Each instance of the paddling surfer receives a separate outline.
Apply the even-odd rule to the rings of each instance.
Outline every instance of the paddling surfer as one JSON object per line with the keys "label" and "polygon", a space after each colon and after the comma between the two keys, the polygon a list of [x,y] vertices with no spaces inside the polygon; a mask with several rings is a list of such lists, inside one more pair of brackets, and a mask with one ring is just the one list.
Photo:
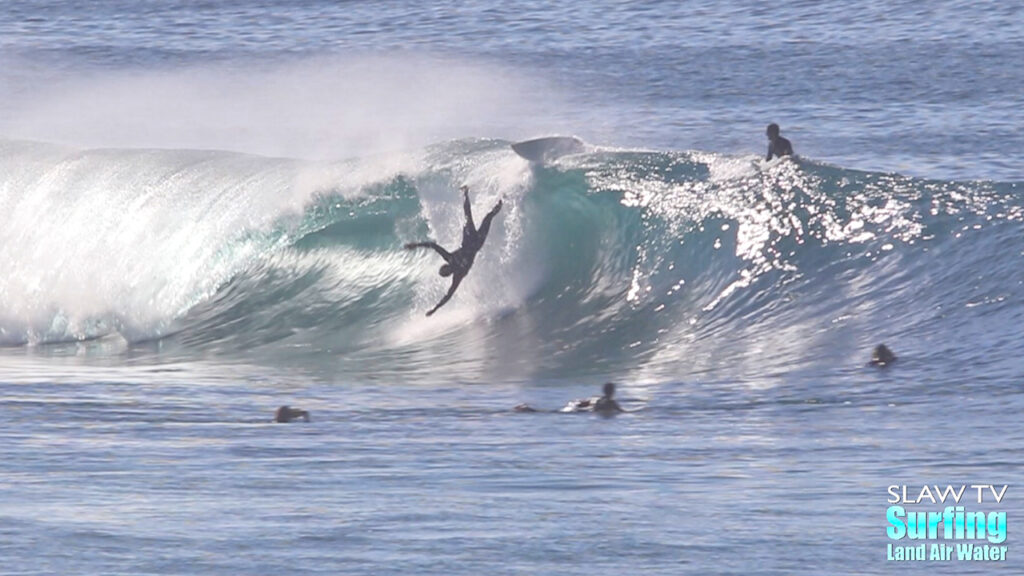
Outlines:
{"label": "paddling surfer", "polygon": [[308,411],[284,405],[277,409],[275,415],[274,422],[279,423],[289,423],[300,418],[307,422],[311,421]]}
{"label": "paddling surfer", "polygon": [[868,363],[875,366],[885,367],[895,362],[897,358],[893,352],[884,344],[880,344],[874,349],[871,361]]}
{"label": "paddling surfer", "polygon": [[[626,412],[613,397],[615,393],[615,384],[611,382],[606,382],[603,387],[603,395],[599,397],[594,397],[570,401],[566,406],[556,412],[568,413],[581,412],[593,412],[608,416],[617,413]],[[514,412],[532,413],[540,411],[527,404],[523,403],[514,407]]]}
{"label": "paddling surfer", "polygon": [[607,415],[624,411],[618,403],[613,397],[615,392],[615,383],[608,382],[603,385],[603,395],[595,398],[590,398],[572,401],[560,410],[562,412],[579,412],[588,411],[595,412]]}

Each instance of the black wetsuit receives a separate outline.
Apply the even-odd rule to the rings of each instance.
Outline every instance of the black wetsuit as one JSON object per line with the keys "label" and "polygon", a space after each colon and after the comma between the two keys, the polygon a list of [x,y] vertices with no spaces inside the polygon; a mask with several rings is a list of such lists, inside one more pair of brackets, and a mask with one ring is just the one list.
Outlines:
{"label": "black wetsuit", "polygon": [[423,247],[428,247],[433,249],[441,255],[452,270],[452,284],[447,293],[435,307],[425,314],[429,316],[442,306],[448,302],[463,279],[468,273],[489,232],[491,222],[502,207],[501,201],[485,216],[479,229],[475,227],[472,215],[470,201],[468,195],[468,189],[464,189],[464,212],[467,220],[463,230],[462,246],[455,251],[450,253],[434,242],[409,243],[404,246],[408,249]]}
{"label": "black wetsuit", "polygon": [[793,155],[793,151],[791,143],[788,139],[777,135],[769,144],[766,160],[769,161],[774,157],[780,157]]}
{"label": "black wetsuit", "polygon": [[606,396],[601,396],[594,404],[593,411],[603,413],[620,412],[624,412],[620,405],[613,398]]}
{"label": "black wetsuit", "polygon": [[282,406],[275,412],[275,422],[280,423],[289,423],[296,419],[301,418],[309,423],[310,419],[308,411],[300,409],[292,408],[288,406]]}

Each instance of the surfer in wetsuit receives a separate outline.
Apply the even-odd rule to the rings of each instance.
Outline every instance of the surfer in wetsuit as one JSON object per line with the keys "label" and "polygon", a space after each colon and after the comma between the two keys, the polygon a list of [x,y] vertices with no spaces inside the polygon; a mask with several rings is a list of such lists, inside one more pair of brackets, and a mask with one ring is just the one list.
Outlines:
{"label": "surfer in wetsuit", "polygon": [[769,143],[766,161],[770,161],[774,157],[793,156],[793,149],[790,141],[780,135],[780,129],[777,124],[773,123],[767,126],[766,134],[769,140]]}
{"label": "surfer in wetsuit", "polygon": [[[573,400],[557,412],[567,413],[578,412],[594,412],[606,415],[610,415],[616,413],[626,412],[613,397],[615,392],[615,384],[611,382],[606,382],[603,387],[603,396],[590,398]],[[532,413],[539,411],[526,403],[515,406],[513,410],[517,412],[525,412]]]}
{"label": "surfer in wetsuit", "polygon": [[603,395],[594,402],[592,411],[607,414],[618,412],[624,412],[620,405],[613,398],[615,391],[615,384],[611,382],[606,382],[603,387]]}
{"label": "surfer in wetsuit", "polygon": [[435,307],[426,313],[428,317],[449,301],[459,285],[470,269],[477,253],[481,248],[489,231],[492,220],[500,210],[503,204],[501,199],[484,218],[479,228],[474,225],[468,193],[468,186],[463,185],[460,189],[464,194],[464,210],[466,221],[463,231],[463,238],[461,247],[455,251],[450,253],[436,243],[431,241],[404,244],[406,249],[412,249],[424,247],[434,249],[447,262],[439,268],[439,274],[443,277],[452,276],[452,283],[447,293]]}
{"label": "surfer in wetsuit", "polygon": [[885,367],[896,361],[896,356],[886,345],[880,344],[874,349],[871,361],[868,363],[875,366]]}
{"label": "surfer in wetsuit", "polygon": [[275,414],[274,422],[279,423],[289,423],[297,419],[301,418],[306,422],[310,421],[309,413],[305,410],[290,407],[290,406],[286,405],[279,407]]}

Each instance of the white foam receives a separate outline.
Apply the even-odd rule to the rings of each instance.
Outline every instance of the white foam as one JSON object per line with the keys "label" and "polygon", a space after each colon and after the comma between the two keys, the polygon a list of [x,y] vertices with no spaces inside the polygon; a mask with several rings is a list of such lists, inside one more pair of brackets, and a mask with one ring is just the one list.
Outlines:
{"label": "white foam", "polygon": [[354,196],[366,183],[391,177],[377,163],[364,169],[347,162],[347,177],[338,177],[338,166],[325,165],[308,170],[310,164],[235,154],[192,151],[126,150],[83,151],[3,141],[0,162],[0,204],[6,216],[0,231],[0,297],[0,342],[15,343],[86,338],[117,332],[131,340],[153,338],[166,332],[172,322],[255,259],[291,242],[285,231],[271,232],[286,214],[300,215],[311,196],[333,182],[335,189]]}

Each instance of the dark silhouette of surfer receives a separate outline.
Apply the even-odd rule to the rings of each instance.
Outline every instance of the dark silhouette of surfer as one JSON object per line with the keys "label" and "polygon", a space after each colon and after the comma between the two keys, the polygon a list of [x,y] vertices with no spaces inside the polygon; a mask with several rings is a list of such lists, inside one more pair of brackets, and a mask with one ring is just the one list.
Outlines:
{"label": "dark silhouette of surfer", "polygon": [[[613,397],[615,393],[615,384],[611,382],[606,382],[603,387],[603,396],[573,400],[557,412],[569,413],[570,412],[592,412],[599,413],[603,415],[611,415],[625,411]],[[527,413],[540,412],[538,410],[529,405],[524,403],[514,407],[514,411]]]}
{"label": "dark silhouette of surfer", "polygon": [[766,134],[769,140],[769,143],[766,161],[770,161],[774,157],[793,156],[793,149],[790,141],[780,135],[780,129],[777,124],[773,123],[767,126]]}
{"label": "dark silhouette of surfer", "polygon": [[439,274],[443,277],[452,276],[452,283],[447,293],[435,307],[425,314],[429,317],[449,301],[472,266],[477,253],[481,248],[489,231],[492,220],[500,210],[503,204],[501,200],[494,207],[484,218],[479,228],[474,225],[468,193],[468,186],[463,186],[459,189],[464,193],[464,210],[466,221],[463,231],[462,244],[460,248],[450,253],[433,241],[410,243],[405,244],[405,249],[426,248],[432,248],[447,262],[439,268]]}
{"label": "dark silhouette of surfer", "polygon": [[274,422],[279,423],[289,423],[297,419],[301,418],[306,422],[310,421],[309,413],[305,410],[290,407],[290,406],[285,405],[278,408],[275,414]]}
{"label": "dark silhouette of surfer", "polygon": [[621,412],[625,412],[613,397],[615,392],[615,384],[611,382],[606,382],[603,387],[603,395],[595,400],[593,404],[593,411],[599,413],[608,414]]}
{"label": "dark silhouette of surfer", "polygon": [[885,367],[895,362],[897,359],[895,355],[886,345],[880,344],[874,349],[871,361],[868,363],[875,366]]}

